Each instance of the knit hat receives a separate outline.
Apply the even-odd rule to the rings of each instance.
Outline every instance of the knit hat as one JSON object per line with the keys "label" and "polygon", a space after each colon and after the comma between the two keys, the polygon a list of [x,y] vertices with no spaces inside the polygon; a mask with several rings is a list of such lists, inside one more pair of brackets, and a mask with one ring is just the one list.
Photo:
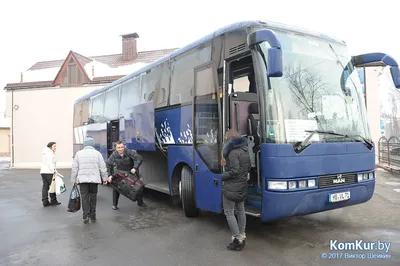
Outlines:
{"label": "knit hat", "polygon": [[93,138],[91,137],[85,137],[83,142],[84,146],[84,147],[89,146],[93,147],[95,143]]}

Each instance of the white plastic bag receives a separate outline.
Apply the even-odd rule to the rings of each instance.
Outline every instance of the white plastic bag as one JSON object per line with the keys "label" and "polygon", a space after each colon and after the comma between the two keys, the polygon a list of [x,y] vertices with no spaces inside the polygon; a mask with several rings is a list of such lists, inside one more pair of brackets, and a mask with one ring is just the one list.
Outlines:
{"label": "white plastic bag", "polygon": [[64,183],[62,177],[64,176],[60,175],[62,174],[56,173],[55,180],[56,191],[56,195],[60,195],[62,193],[66,192],[67,190]]}

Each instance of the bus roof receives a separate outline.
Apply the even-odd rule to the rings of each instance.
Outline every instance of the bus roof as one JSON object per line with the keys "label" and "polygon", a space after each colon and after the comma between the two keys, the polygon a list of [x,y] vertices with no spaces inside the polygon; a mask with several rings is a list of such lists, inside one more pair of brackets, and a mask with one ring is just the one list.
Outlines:
{"label": "bus roof", "polygon": [[344,41],[338,39],[331,36],[297,27],[275,22],[269,21],[243,21],[241,22],[237,22],[221,28],[210,34],[209,34],[198,40],[189,44],[188,45],[173,52],[137,70],[132,73],[125,76],[101,88],[95,90],[79,98],[75,102],[75,104],[88,99],[100,93],[105,91],[110,88],[122,83],[134,77],[139,74],[144,72],[156,66],[180,55],[195,47],[212,39],[216,37],[224,34],[244,27],[255,26],[261,26],[268,27],[285,30],[297,32],[314,36],[320,38],[339,43],[344,44]]}

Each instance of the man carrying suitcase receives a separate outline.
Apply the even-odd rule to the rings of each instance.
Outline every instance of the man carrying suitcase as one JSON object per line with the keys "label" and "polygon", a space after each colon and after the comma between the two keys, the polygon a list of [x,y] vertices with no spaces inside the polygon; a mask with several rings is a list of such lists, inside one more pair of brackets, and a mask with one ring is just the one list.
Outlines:
{"label": "man carrying suitcase", "polygon": [[[121,170],[119,171],[129,172],[133,174],[137,174],[139,177],[139,173],[138,171],[140,166],[142,162],[142,157],[138,153],[133,150],[125,149],[124,143],[119,140],[116,144],[116,150],[111,154],[106,163],[108,172],[108,182],[111,184],[112,178],[116,171]],[[118,202],[120,193],[113,188],[113,209],[116,210],[118,209]],[[138,205],[142,207],[148,207],[143,201],[142,195],[138,195],[137,200]]]}

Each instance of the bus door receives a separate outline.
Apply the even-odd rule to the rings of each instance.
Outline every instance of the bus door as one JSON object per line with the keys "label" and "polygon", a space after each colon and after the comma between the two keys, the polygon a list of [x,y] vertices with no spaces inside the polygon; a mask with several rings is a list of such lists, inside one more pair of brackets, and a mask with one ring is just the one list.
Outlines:
{"label": "bus door", "polygon": [[240,135],[248,139],[248,147],[252,167],[249,175],[248,190],[248,197],[247,201],[246,212],[251,214],[256,213],[258,217],[261,204],[262,191],[258,184],[257,161],[257,153],[259,149],[260,142],[259,129],[259,111],[257,90],[254,77],[254,69],[251,54],[246,53],[226,63],[228,67],[226,80],[228,80],[226,90],[227,94],[226,105],[227,105],[226,112],[227,114],[226,119],[227,129],[234,129],[238,131]]}
{"label": "bus door", "polygon": [[119,139],[119,120],[113,120],[108,123],[107,132],[107,143],[108,157],[111,155],[115,148],[116,141],[117,143]]}
{"label": "bus door", "polygon": [[220,177],[221,169],[220,163],[221,155],[222,132],[221,107],[215,67],[210,62],[195,69],[194,74],[193,125],[193,159],[197,206],[199,208],[218,213],[221,212],[222,196],[222,185]]}

